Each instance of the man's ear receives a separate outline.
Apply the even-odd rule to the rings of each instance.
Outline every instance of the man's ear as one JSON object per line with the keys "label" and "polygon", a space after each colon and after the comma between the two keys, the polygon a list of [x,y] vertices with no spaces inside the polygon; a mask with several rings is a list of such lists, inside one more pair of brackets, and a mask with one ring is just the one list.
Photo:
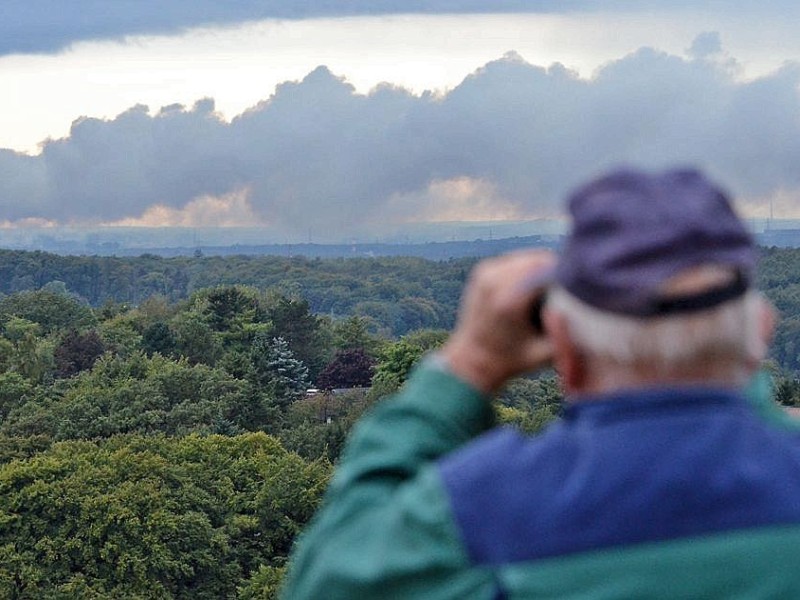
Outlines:
{"label": "man's ear", "polygon": [[566,395],[583,392],[587,383],[587,376],[586,365],[581,354],[572,341],[567,322],[563,315],[553,311],[545,309],[543,315],[544,326],[553,348],[553,366],[560,376]]}
{"label": "man's ear", "polygon": [[777,312],[773,305],[765,298],[761,296],[759,311],[759,336],[762,343],[763,353],[759,360],[763,360],[772,342],[777,322]]}

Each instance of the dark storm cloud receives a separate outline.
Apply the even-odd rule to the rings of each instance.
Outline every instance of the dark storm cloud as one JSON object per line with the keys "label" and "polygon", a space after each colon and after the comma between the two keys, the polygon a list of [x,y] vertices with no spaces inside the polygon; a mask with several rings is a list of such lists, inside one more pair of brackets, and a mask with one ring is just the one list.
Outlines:
{"label": "dark storm cloud", "polygon": [[692,0],[640,0],[634,3],[629,0],[504,0],[383,0],[352,0],[342,1],[318,0],[239,0],[235,2],[222,2],[217,0],[51,0],[3,0],[0,4],[0,54],[56,52],[78,41],[120,38],[140,34],[167,34],[198,26],[233,24],[264,19],[295,19],[407,13],[427,14],[594,11],[600,12],[670,10],[689,8],[718,11],[724,16],[744,11],[764,14],[799,15],[800,7],[792,0],[763,3],[752,0],[711,0],[700,5]]}
{"label": "dark storm cloud", "polygon": [[167,107],[151,118],[145,106],[136,106],[121,114],[112,121],[82,118],[73,123],[69,137],[46,143],[39,159],[44,165],[49,178],[50,211],[43,217],[61,220],[109,219],[121,216],[138,215],[151,205],[181,206],[198,195],[225,193],[236,181],[236,155],[231,150],[229,128],[214,115],[212,100],[199,101],[190,111],[177,106]]}
{"label": "dark storm cloud", "polygon": [[[57,51],[76,41],[119,38],[127,35],[173,33],[193,26],[231,24],[268,18],[287,19],[404,13],[478,13],[561,9],[561,3],[554,0],[494,0],[491,4],[480,0],[381,0],[349,0],[345,2],[332,2],[328,0],[240,0],[236,2],[222,2],[214,0],[72,0],[67,3],[62,0],[4,0],[0,5],[0,54],[48,52]],[[568,0],[566,5],[582,3]]]}
{"label": "dark storm cloud", "polygon": [[479,69],[445,96],[417,95],[385,85],[366,95],[357,94],[347,82],[320,66],[302,81],[280,85],[273,96],[228,123],[218,118],[209,99],[188,108],[173,105],[151,115],[144,107],[134,107],[110,121],[83,118],[74,122],[69,137],[46,143],[40,156],[32,157],[0,151],[0,221],[28,218],[107,221],[138,216],[155,203],[178,209],[193,199],[247,189],[254,213],[260,218],[295,231],[356,232],[391,216],[413,217],[443,181],[480,182],[496,196],[485,202],[512,203],[524,215],[555,213],[568,189],[599,169],[619,163],[659,166],[693,163],[705,167],[742,197],[759,198],[781,191],[800,189],[800,110],[798,65],[792,65],[749,83],[735,80],[735,65],[715,48],[713,34],[696,42],[698,58],[686,59],[645,48],[605,66],[589,81],[557,65],[544,70],[512,53]]}

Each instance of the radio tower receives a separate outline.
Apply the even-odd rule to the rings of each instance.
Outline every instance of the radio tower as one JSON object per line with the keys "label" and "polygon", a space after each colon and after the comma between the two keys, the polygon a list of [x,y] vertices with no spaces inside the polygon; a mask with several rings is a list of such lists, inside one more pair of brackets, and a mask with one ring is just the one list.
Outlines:
{"label": "radio tower", "polygon": [[768,225],[767,230],[771,230],[772,223],[774,215],[773,212],[774,197],[772,194],[770,197],[770,208]]}

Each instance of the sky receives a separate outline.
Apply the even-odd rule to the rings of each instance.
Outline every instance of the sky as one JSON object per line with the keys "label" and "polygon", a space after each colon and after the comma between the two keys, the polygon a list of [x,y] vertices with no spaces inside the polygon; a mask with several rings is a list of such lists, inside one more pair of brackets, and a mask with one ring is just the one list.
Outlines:
{"label": "sky", "polygon": [[72,225],[217,226],[268,226],[289,232],[328,231],[348,237],[396,223],[517,220],[559,217],[568,190],[602,170],[620,164],[657,168],[694,164],[704,169],[731,191],[743,216],[800,218],[800,40],[795,27],[800,9],[795,1],[753,2],[534,0],[407,0],[403,1],[245,0],[224,3],[208,0],[73,0],[68,11],[56,0],[3,0],[0,17],[0,227]]}

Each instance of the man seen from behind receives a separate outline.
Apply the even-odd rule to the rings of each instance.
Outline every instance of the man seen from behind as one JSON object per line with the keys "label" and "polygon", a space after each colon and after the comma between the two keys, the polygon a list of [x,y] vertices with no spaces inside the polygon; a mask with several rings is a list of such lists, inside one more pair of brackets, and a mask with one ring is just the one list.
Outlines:
{"label": "man seen from behind", "polygon": [[[800,430],[747,389],[764,357],[773,327],[772,310],[754,288],[756,248],[723,192],[696,170],[676,170],[659,173],[620,169],[597,179],[574,192],[569,202],[572,227],[560,256],[534,250],[487,260],[477,266],[465,290],[456,327],[443,348],[423,361],[398,395],[382,403],[356,427],[321,510],[296,546],[284,595],[285,599],[746,598],[800,598]],[[492,396],[510,379],[552,365],[560,376],[566,399],[563,416],[540,435],[529,437],[509,428],[493,428]],[[546,291],[542,331],[536,328],[530,312]]]}

